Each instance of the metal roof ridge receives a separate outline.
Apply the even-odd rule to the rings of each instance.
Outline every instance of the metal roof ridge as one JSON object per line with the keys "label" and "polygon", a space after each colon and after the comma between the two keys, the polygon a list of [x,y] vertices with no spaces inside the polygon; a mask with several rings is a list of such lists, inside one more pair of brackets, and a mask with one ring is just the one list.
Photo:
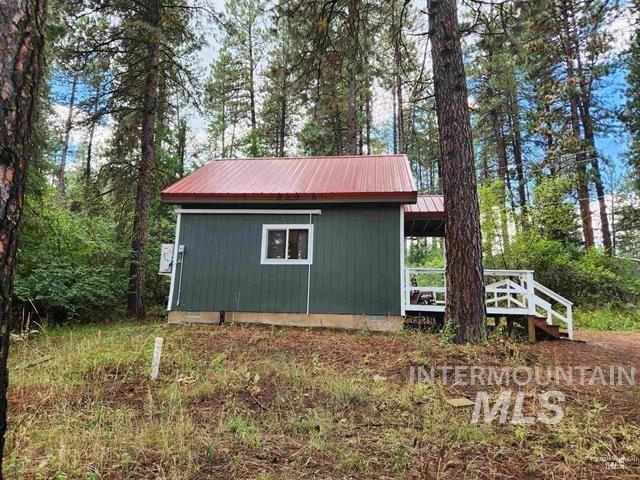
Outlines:
{"label": "metal roof ridge", "polygon": [[354,158],[369,158],[376,157],[374,158],[387,157],[406,157],[406,154],[384,154],[362,155],[353,154],[355,155],[326,155],[304,156],[271,157],[267,156],[259,157],[225,157],[208,160],[205,164],[221,161],[230,161],[253,160],[307,160],[323,158],[323,159]]}

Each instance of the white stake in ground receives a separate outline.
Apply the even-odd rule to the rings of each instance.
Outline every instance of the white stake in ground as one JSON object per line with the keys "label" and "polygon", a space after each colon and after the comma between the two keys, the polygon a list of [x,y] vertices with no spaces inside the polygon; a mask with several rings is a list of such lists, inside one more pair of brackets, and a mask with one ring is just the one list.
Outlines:
{"label": "white stake in ground", "polygon": [[161,356],[161,352],[163,344],[163,337],[156,337],[155,340],[154,349],[152,359],[151,368],[150,379],[155,381],[157,379],[159,372],[159,368]]}

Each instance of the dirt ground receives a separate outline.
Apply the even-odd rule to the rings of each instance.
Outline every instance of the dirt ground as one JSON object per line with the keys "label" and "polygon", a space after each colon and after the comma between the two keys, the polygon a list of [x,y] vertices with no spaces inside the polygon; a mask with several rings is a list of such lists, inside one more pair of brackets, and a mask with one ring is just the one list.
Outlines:
{"label": "dirt ground", "polygon": [[617,353],[628,362],[640,365],[640,333],[626,333],[604,332],[582,332],[578,331],[575,338],[586,342],[594,346]]}
{"label": "dirt ground", "polygon": [[[598,367],[620,366],[640,370],[640,333],[576,332],[576,342],[561,341],[526,344],[495,336],[484,346],[457,346],[446,343],[439,335],[416,332],[393,334],[232,325],[223,327],[115,324],[57,331],[44,338],[14,347],[12,387],[10,393],[10,432],[5,463],[9,478],[121,478],[392,479],[640,478],[640,391],[636,385],[562,385],[556,388],[565,395],[563,420],[558,425],[471,422],[472,407],[453,408],[445,400],[462,397],[474,400],[478,391],[486,390],[494,400],[506,387],[446,382],[439,376],[435,383],[411,383],[411,367],[473,366],[519,367],[584,366],[588,374]],[[154,336],[166,338],[158,382],[147,379]],[[512,385],[508,389],[525,394],[525,413],[537,414],[536,397],[549,387]],[[54,360],[22,370],[32,357],[53,356]]]}

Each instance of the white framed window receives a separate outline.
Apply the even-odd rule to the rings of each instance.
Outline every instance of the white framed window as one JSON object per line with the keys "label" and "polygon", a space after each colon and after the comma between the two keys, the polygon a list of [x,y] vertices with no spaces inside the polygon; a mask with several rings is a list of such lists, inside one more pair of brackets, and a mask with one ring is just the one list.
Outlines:
{"label": "white framed window", "polygon": [[261,264],[300,264],[307,265],[312,264],[313,252],[313,224],[264,224],[262,231]]}

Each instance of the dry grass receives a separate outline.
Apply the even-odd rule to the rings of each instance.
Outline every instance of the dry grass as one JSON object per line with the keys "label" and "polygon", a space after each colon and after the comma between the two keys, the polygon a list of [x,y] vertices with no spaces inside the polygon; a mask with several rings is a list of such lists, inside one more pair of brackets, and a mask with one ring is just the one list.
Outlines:
{"label": "dry grass", "polygon": [[[566,478],[635,478],[632,465],[625,471],[609,471],[597,458],[613,454],[640,456],[639,389],[591,387],[567,391],[566,418],[557,426],[470,425],[470,410],[448,407],[443,398],[462,394],[474,398],[474,388],[409,383],[409,365],[485,364],[490,365],[638,365],[629,352],[587,344],[559,342],[529,346],[498,339],[483,347],[442,345],[438,336],[419,333],[388,335],[240,326],[204,327],[120,323],[56,329],[35,340],[12,346],[9,436],[5,462],[7,478],[161,478],[174,479],[213,478],[266,479],[311,478]],[[165,337],[159,381],[152,382],[147,379],[154,336]],[[24,370],[19,367],[51,354],[53,360]]]}

